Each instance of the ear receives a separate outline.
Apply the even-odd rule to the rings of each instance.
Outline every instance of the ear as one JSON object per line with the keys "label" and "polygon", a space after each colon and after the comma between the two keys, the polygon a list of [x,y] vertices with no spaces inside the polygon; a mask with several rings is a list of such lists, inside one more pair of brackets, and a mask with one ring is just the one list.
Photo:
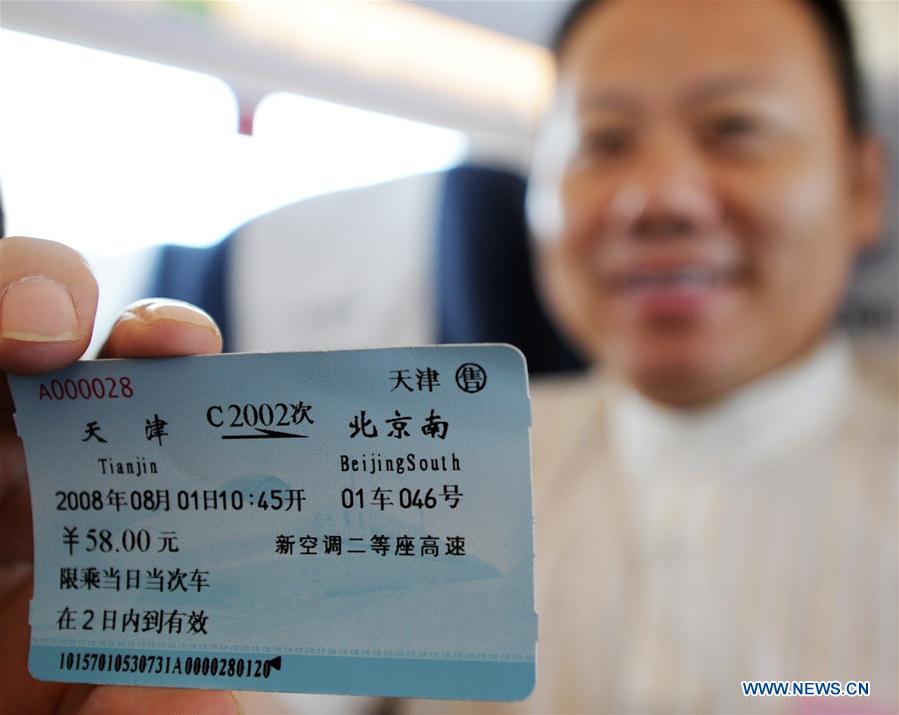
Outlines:
{"label": "ear", "polygon": [[867,248],[880,240],[885,230],[887,164],[885,147],[881,139],[873,134],[867,133],[856,141],[852,182],[853,208],[853,242],[858,249]]}
{"label": "ear", "polygon": [[573,87],[560,78],[550,106],[544,114],[536,136],[532,154],[525,204],[526,216],[531,236],[539,242],[550,243],[559,238],[564,226],[564,215],[561,192],[566,169],[577,149],[579,139],[576,118],[576,97]]}

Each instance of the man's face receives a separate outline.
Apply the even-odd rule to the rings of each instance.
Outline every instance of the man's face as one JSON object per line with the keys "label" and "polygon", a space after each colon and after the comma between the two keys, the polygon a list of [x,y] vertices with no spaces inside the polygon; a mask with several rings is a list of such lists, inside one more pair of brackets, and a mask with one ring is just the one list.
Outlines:
{"label": "man's face", "polygon": [[802,354],[822,335],[839,303],[855,250],[877,230],[858,177],[859,145],[852,140],[825,40],[811,12],[801,2],[715,2],[613,2],[593,9],[572,32],[561,57],[559,93],[547,130],[561,169],[555,185],[561,218],[551,237],[540,242],[541,274],[552,307],[579,343],[650,396],[670,403],[695,404],[711,400]]}

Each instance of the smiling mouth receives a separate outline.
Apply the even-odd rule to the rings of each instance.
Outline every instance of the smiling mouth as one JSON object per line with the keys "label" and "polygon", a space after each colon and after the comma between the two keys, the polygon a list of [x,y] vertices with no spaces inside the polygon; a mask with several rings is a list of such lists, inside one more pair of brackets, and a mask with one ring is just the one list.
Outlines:
{"label": "smiling mouth", "polygon": [[677,291],[703,291],[724,286],[735,282],[739,275],[737,269],[700,266],[688,266],[675,269],[655,270],[636,270],[610,275],[609,284],[614,291],[630,293],[647,293]]}
{"label": "smiling mouth", "polygon": [[745,272],[738,267],[691,264],[647,266],[624,269],[606,276],[604,284],[620,307],[641,321],[648,321],[655,325],[693,325],[718,312],[721,307],[730,304],[742,282]]}

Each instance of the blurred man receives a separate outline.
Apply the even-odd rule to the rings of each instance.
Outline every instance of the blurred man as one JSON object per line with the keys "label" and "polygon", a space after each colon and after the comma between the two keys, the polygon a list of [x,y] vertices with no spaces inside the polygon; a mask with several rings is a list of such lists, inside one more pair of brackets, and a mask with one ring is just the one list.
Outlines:
{"label": "blurred man", "polygon": [[[856,368],[847,343],[832,335],[832,323],[856,254],[882,232],[884,171],[880,147],[865,131],[846,18],[835,2],[593,2],[575,5],[556,40],[559,86],[536,155],[529,196],[542,288],[561,327],[603,367],[591,377],[535,388],[533,443],[538,549],[538,685],[527,704],[496,708],[507,712],[739,712],[801,709],[796,701],[744,697],[740,683],[751,680],[870,680],[872,696],[864,707],[897,708],[897,459],[895,402]],[[410,712],[464,709],[415,703]],[[844,701],[844,711],[859,709],[859,701]]]}
{"label": "blurred man", "polygon": [[[603,368],[588,378],[534,389],[534,456],[540,633],[537,689],[527,703],[496,707],[511,713],[801,710],[800,702],[744,697],[741,680],[870,680],[871,697],[850,709],[894,710],[897,706],[896,408],[856,366],[847,343],[831,335],[831,324],[855,253],[882,231],[882,156],[861,121],[854,65],[842,10],[833,2],[798,0],[763,3],[580,2],[559,34],[559,88],[538,150],[530,196],[543,289],[562,326]],[[61,366],[81,355],[90,334],[97,293],[88,270],[65,247],[18,238],[1,242],[0,368],[33,372]],[[15,577],[4,581],[2,682],[18,703],[103,705],[125,697],[150,708],[159,691],[35,683],[25,673],[30,552],[21,518],[28,513],[21,450],[7,418],[2,446],[4,500],[3,563]],[[204,316],[183,305],[153,303],[132,307],[113,328],[105,355],[133,356],[215,352],[221,337]],[[232,705],[214,694],[188,693],[171,707],[212,711]],[[485,711],[489,704],[412,703],[409,711]]]}

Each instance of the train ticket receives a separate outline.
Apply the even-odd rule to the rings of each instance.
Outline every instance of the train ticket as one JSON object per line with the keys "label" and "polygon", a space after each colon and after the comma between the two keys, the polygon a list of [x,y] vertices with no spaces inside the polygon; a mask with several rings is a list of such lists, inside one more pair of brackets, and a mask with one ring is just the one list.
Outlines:
{"label": "train ticket", "polygon": [[35,586],[31,609],[30,671],[39,680],[483,700],[517,700],[527,697],[534,685],[537,624],[533,594],[533,517],[529,443],[530,405],[523,355],[507,345],[478,345],[276,354],[243,354],[160,359],[83,361],[61,371],[37,376],[10,376],[17,428],[24,442],[31,489],[35,537]]}

